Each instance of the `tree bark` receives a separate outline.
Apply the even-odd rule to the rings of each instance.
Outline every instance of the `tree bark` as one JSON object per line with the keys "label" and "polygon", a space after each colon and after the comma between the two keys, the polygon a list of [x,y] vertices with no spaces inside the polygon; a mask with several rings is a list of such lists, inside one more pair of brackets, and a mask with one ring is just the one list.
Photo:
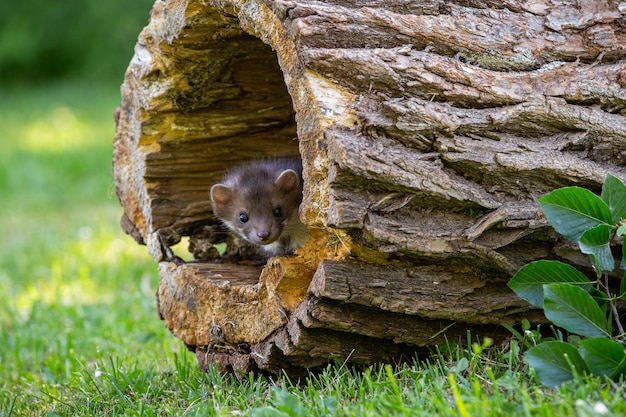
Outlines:
{"label": "tree bark", "polygon": [[[196,353],[201,368],[218,361],[222,369],[292,371],[318,366],[335,358],[355,362],[394,361],[419,349],[472,333],[501,339],[506,333],[499,323],[542,322],[543,316],[509,291],[506,283],[523,264],[538,259],[559,259],[587,269],[588,261],[549,228],[535,199],[560,186],[578,185],[598,192],[607,173],[626,179],[626,83],[625,2],[592,0],[474,1],[407,1],[167,0],[155,2],[149,25],[141,33],[122,86],[122,103],[116,114],[117,132],[114,142],[114,172],[117,193],[124,210],[122,227],[139,242],[145,244],[159,266],[158,310],[172,332]],[[307,243],[293,256],[260,261],[251,249],[229,235],[212,214],[208,190],[229,167],[248,158],[300,154],[304,168],[304,200],[300,208],[301,219],[312,229]],[[194,261],[183,261],[172,246],[187,237]],[[215,246],[226,241],[226,253],[220,254]]]}

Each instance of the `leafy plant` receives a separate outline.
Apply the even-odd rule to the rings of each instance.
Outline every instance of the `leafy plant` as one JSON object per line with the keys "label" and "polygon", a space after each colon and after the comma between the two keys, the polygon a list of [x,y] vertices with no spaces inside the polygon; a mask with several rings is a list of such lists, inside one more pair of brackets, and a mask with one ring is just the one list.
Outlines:
{"label": "leafy plant", "polygon": [[614,294],[609,285],[609,276],[617,269],[626,269],[626,245],[622,245],[621,260],[618,266],[611,250],[611,243],[626,235],[626,186],[614,176],[607,174],[600,197],[581,187],[567,187],[555,190],[538,200],[550,224],[564,237],[578,244],[581,252],[588,255],[596,275],[596,282],[589,280],[585,275],[568,264],[550,260],[542,260],[530,263],[521,268],[508,285],[517,295],[537,307],[543,308],[547,319],[571,333],[582,336],[582,340],[549,340],[532,347],[526,352],[526,360],[536,371],[539,381],[544,385],[553,387],[586,374],[606,376],[614,380],[626,375],[626,337],[616,305],[617,301],[626,297],[626,273],[622,279],[618,293]]}

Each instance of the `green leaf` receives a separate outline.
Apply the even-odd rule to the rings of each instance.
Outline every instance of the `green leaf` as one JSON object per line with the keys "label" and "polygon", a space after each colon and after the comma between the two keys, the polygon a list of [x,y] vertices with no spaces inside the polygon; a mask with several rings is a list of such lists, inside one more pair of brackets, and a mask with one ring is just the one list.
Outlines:
{"label": "green leaf", "polygon": [[560,341],[551,341],[542,343],[528,350],[525,355],[528,362],[536,371],[537,377],[542,384],[549,387],[555,387],[569,381],[582,374],[589,371],[582,357],[576,348],[568,343]]}
{"label": "green leaf", "polygon": [[626,243],[624,242],[622,242],[622,259],[620,265],[620,269],[626,269]]}
{"label": "green leaf", "polygon": [[558,232],[568,239],[577,242],[584,231],[599,224],[612,224],[612,216],[608,205],[599,197],[594,194],[590,191],[579,187],[565,187],[553,191],[538,200],[542,208],[547,219],[557,232]]}
{"label": "green leaf", "polygon": [[598,275],[601,275],[603,271],[613,271],[615,268],[615,260],[612,254],[609,242],[611,232],[614,227],[603,224],[600,224],[585,231],[581,236],[579,240],[579,246],[582,253],[589,255]]}
{"label": "green leaf", "polygon": [[620,236],[625,236],[626,234],[626,224],[623,224],[619,226],[616,232],[617,235]]}
{"label": "green leaf", "polygon": [[626,351],[624,346],[607,338],[593,338],[583,340],[579,343],[580,353],[589,369],[594,374],[600,376],[607,376],[612,377],[617,371],[618,375],[620,371],[620,364],[626,359]]}
{"label": "green leaf", "polygon": [[623,298],[623,300],[626,296],[626,271],[622,277],[620,284],[619,297]]}
{"label": "green leaf", "polygon": [[588,337],[610,337],[608,321],[605,314],[594,300],[585,290],[569,284],[550,284],[544,286],[544,312],[547,318],[558,326],[567,330],[572,333]]}
{"label": "green leaf", "polygon": [[612,380],[616,381],[621,377],[625,375],[626,375],[626,356],[624,357],[623,357],[621,362],[617,365],[614,371],[610,376]]}
{"label": "green leaf", "polygon": [[509,282],[508,285],[518,296],[536,307],[543,307],[544,299],[544,292],[543,288],[544,284],[567,283],[580,286],[588,291],[592,286],[590,280],[583,274],[570,265],[558,261],[544,260],[539,260],[528,264],[522,267]]}
{"label": "green leaf", "polygon": [[608,303],[608,297],[606,293],[600,290],[595,287],[591,287],[588,291],[589,294],[603,311],[605,311]]}
{"label": "green leaf", "polygon": [[272,392],[273,396],[272,401],[272,405],[281,411],[292,417],[299,417],[308,415],[306,409],[300,398],[288,391],[282,388],[273,387]]}
{"label": "green leaf", "polygon": [[274,407],[268,406],[262,406],[264,407],[251,408],[248,412],[251,417],[291,417],[287,412],[281,411]]}
{"label": "green leaf", "polygon": [[273,388],[273,394],[272,405],[280,411],[284,412],[288,415],[292,417],[306,416],[307,414],[305,407],[300,398],[288,391],[284,389],[280,388]]}
{"label": "green leaf", "polygon": [[601,196],[602,200],[608,205],[612,216],[612,222],[617,223],[621,219],[626,217],[626,186],[617,178],[609,174],[608,174],[603,185]]}

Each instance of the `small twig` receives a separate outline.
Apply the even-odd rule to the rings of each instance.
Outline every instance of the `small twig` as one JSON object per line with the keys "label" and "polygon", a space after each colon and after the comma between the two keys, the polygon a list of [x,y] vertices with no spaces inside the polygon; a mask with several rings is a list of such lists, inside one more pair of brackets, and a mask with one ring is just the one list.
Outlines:
{"label": "small twig", "polygon": [[611,307],[618,330],[620,335],[624,335],[624,329],[622,325],[619,317],[619,313],[615,304],[614,299],[610,292],[608,279],[608,272],[605,272],[604,276],[605,280],[605,288],[608,298],[609,303]]}

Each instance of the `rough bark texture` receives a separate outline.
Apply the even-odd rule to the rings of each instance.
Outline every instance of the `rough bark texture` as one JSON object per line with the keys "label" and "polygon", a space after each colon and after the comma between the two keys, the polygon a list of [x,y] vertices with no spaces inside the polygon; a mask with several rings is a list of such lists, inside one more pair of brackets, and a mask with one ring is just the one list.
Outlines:
{"label": "rough bark texture", "polygon": [[[515,297],[505,284],[524,263],[541,258],[560,259],[584,267],[588,262],[548,227],[535,199],[555,188],[576,184],[597,192],[607,172],[626,180],[626,2],[593,0],[407,1],[157,0],[149,24],[141,34],[123,84],[114,149],[114,171],[118,196],[124,208],[123,226],[160,263],[159,312],[173,333],[196,353],[201,368],[217,361],[223,370],[296,370],[320,365],[334,358],[356,362],[393,361],[416,349],[473,332],[498,338],[505,334],[498,323],[516,323],[526,317],[539,322],[543,316]],[[300,217],[312,230],[308,243],[293,257],[276,257],[264,265],[251,249],[227,234],[211,214],[208,190],[227,167],[255,156],[299,154],[303,159],[305,187]],[[196,262],[183,262],[170,247],[187,236]],[[220,256],[213,245],[226,241],[226,253]]]}

